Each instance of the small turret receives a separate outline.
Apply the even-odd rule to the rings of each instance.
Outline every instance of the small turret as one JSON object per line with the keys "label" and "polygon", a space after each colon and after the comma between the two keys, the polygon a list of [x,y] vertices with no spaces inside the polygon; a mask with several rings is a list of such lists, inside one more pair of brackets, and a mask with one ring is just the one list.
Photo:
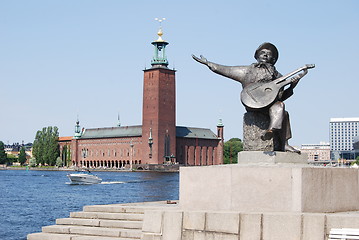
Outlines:
{"label": "small turret", "polygon": [[116,126],[119,127],[121,127],[120,116],[118,113],[118,121]]}
{"label": "small turret", "polygon": [[80,138],[82,134],[81,128],[79,122],[79,120],[77,119],[75,127],[75,131],[74,138]]}
{"label": "small turret", "polygon": [[221,141],[224,141],[224,133],[223,135],[224,126],[222,120],[223,119],[219,119],[219,121],[217,125],[217,136],[220,140],[221,138]]}

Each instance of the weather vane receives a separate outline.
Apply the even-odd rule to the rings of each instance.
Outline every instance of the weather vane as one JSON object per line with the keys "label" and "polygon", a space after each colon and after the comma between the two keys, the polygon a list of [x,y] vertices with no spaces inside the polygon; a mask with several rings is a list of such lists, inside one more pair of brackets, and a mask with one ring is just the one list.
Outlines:
{"label": "weather vane", "polygon": [[163,33],[162,30],[162,23],[165,19],[166,21],[166,18],[155,18],[155,21],[158,21],[160,26],[157,34],[159,37],[156,41],[159,42],[164,42],[164,40],[162,38]]}
{"label": "weather vane", "polygon": [[162,27],[162,23],[165,19],[166,21],[166,18],[155,18],[155,21],[158,21],[160,25],[160,27]]}

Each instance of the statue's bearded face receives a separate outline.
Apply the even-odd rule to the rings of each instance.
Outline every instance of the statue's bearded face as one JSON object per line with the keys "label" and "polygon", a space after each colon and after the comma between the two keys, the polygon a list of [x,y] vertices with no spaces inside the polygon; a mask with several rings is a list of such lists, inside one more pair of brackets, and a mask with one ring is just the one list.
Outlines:
{"label": "statue's bearded face", "polygon": [[261,63],[273,63],[274,58],[273,57],[272,51],[268,49],[261,49],[257,57],[257,61]]}

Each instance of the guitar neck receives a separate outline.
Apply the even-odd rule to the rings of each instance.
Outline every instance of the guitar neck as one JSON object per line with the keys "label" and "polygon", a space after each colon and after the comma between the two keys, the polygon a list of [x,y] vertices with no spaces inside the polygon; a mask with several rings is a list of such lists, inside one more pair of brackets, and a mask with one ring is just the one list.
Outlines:
{"label": "guitar neck", "polygon": [[301,71],[303,71],[309,68],[313,68],[315,66],[309,65],[304,65],[304,66],[297,69],[279,78],[275,80],[276,84],[282,84],[283,82],[283,85],[289,84],[291,82],[290,80],[286,81],[288,78],[296,74]]}

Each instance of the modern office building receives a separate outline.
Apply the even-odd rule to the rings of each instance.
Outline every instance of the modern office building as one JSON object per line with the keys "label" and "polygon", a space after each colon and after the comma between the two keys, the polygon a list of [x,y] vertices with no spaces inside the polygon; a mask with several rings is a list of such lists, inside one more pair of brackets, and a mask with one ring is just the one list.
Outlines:
{"label": "modern office building", "polygon": [[308,154],[308,161],[319,162],[329,162],[330,160],[330,145],[329,143],[321,142],[318,144],[302,144],[301,148],[301,152],[304,153]]}
{"label": "modern office building", "polygon": [[354,138],[358,136],[359,132],[359,118],[330,118],[330,139],[331,159],[336,160],[340,158],[345,159],[355,159],[357,156],[357,151],[354,150]]}

